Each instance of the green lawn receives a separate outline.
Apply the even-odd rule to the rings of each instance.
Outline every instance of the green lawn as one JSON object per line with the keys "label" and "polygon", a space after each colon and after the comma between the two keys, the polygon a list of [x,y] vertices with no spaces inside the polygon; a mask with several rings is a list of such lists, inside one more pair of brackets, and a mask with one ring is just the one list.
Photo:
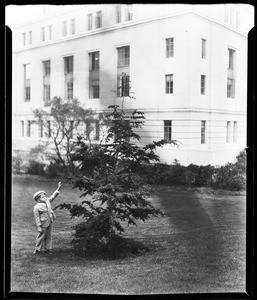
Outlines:
{"label": "green lawn", "polygon": [[[166,212],[166,216],[162,218],[152,219],[135,227],[129,227],[126,235],[137,238],[152,247],[152,251],[140,256],[125,259],[113,260],[101,260],[84,258],[75,254],[70,245],[72,237],[72,227],[79,219],[71,220],[67,211],[63,210],[56,210],[57,219],[54,224],[54,247],[52,256],[41,254],[33,257],[32,253],[37,233],[33,215],[33,207],[35,203],[31,196],[38,190],[45,189],[48,195],[54,191],[57,186],[58,180],[48,180],[42,177],[16,175],[13,179],[12,212],[11,291],[16,292],[78,293],[131,294],[193,293],[216,292],[245,292],[245,233],[246,209],[245,196],[216,195],[165,188],[158,188],[157,195],[152,197],[151,201]],[[54,202],[53,207],[63,202],[74,203],[79,199],[79,192],[70,188],[69,184],[64,184],[60,195]]]}

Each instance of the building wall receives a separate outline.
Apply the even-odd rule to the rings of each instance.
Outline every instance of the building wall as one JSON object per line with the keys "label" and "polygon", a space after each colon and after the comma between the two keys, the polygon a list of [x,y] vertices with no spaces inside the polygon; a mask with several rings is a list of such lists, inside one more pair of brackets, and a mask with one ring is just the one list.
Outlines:
{"label": "building wall", "polygon": [[[180,147],[165,146],[157,151],[162,162],[172,163],[176,159],[186,165],[191,163],[202,164],[221,164],[235,160],[235,156],[246,146],[247,50],[247,36],[237,30],[233,30],[219,20],[214,22],[215,9],[225,9],[220,6],[213,10],[203,9],[197,6],[185,12],[180,6],[139,6],[133,10],[133,21],[114,24],[115,6],[89,6],[83,9],[66,12],[59,15],[41,19],[37,22],[25,25],[15,32],[17,43],[14,48],[13,81],[13,150],[26,150],[38,144],[38,129],[36,124],[31,124],[31,137],[21,137],[21,121],[34,120],[32,110],[42,106],[43,93],[42,82],[42,61],[51,59],[51,97],[57,96],[64,97],[64,56],[74,56],[74,97],[78,98],[87,108],[92,108],[98,111],[106,110],[110,104],[121,104],[121,99],[117,98],[114,92],[117,86],[117,47],[130,45],[130,78],[136,99],[125,98],[124,109],[135,108],[146,112],[146,122],[141,134],[143,144],[164,138],[163,120],[172,120],[172,138],[179,141]],[[88,83],[89,79],[89,53],[93,51],[100,51],[100,99],[89,99]],[[227,82],[228,48],[236,49],[236,95],[234,99],[227,98]],[[87,32],[87,12],[103,10],[103,28]],[[24,85],[23,67],[27,63],[31,63],[31,102],[23,102]],[[69,32],[70,19],[76,17],[76,34],[62,37],[62,22],[67,19]],[[237,138],[235,142],[226,140],[227,121],[237,122]],[[47,40],[47,31],[45,43],[40,42],[39,36],[40,28],[53,24],[52,40]],[[165,39],[174,37],[174,57],[165,58]],[[173,94],[165,94],[165,74],[173,74],[174,78]],[[33,28],[33,45],[22,47],[22,32],[27,32]],[[200,95],[200,75],[206,75],[206,95]],[[201,38],[207,39],[206,59],[201,59]],[[201,120],[206,121],[206,142],[201,144]],[[125,9],[122,14],[124,20]]]}

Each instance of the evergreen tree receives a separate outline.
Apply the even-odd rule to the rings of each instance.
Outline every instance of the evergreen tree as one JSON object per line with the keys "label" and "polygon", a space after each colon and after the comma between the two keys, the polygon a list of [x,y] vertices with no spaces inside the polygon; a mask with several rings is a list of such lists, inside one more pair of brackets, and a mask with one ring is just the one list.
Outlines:
{"label": "evergreen tree", "polygon": [[[109,106],[112,112],[106,116],[109,121],[109,126],[106,138],[105,143],[96,145],[89,144],[84,141],[82,137],[79,137],[74,151],[73,160],[77,162],[79,166],[77,172],[70,179],[74,188],[78,188],[82,192],[81,197],[89,196],[79,204],[71,205],[72,204],[60,204],[61,209],[65,208],[69,210],[72,217],[82,216],[85,220],[76,226],[75,237],[73,244],[82,249],[88,253],[92,252],[103,251],[112,253],[117,250],[117,246],[121,241],[120,234],[125,231],[125,225],[136,225],[137,221],[145,221],[153,216],[159,216],[163,215],[162,211],[152,205],[148,198],[151,192],[150,187],[145,183],[147,182],[146,173],[149,175],[149,170],[146,172],[146,166],[154,162],[159,161],[159,157],[155,153],[156,148],[164,145],[168,142],[163,140],[141,147],[135,143],[140,141],[140,135],[134,131],[143,126],[145,117],[143,112],[135,110],[129,114],[125,114],[124,110],[119,108],[119,106]],[[175,145],[177,141],[172,141],[168,143]],[[118,251],[122,251],[121,246]]]}

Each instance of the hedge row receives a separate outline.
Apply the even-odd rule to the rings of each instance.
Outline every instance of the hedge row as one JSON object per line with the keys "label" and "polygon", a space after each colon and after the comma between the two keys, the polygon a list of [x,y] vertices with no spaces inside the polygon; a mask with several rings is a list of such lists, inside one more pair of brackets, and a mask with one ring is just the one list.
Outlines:
{"label": "hedge row", "polygon": [[187,166],[182,166],[176,160],[172,165],[162,164],[161,163],[150,166],[147,166],[149,177],[148,175],[148,180],[149,184],[162,184],[170,186],[211,187],[221,189],[233,190],[238,191],[245,189],[246,185],[246,154],[243,150],[237,157],[236,163],[228,163],[223,166],[215,167],[210,165],[202,166],[191,164]]}
{"label": "hedge row", "polygon": [[[209,186],[214,188],[232,190],[240,191],[240,190],[245,189],[246,183],[246,154],[243,150],[237,157],[236,163],[228,163],[224,166],[216,167],[210,165],[202,166],[191,164],[187,166],[182,166],[176,159],[172,165],[164,164],[159,163],[145,167],[145,170],[148,175],[147,180],[149,184],[155,184],[173,186],[205,187]],[[26,167],[26,172],[30,174],[43,175],[50,177],[54,177],[60,175],[64,170],[57,164],[51,164],[47,166],[42,163],[31,159]],[[22,160],[18,157],[13,159],[13,173],[20,173],[21,170]]]}

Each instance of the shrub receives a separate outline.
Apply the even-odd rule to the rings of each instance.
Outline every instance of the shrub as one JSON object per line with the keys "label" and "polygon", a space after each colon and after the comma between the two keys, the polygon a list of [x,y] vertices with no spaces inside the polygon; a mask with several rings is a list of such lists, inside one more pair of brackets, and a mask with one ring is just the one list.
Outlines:
{"label": "shrub", "polygon": [[186,167],[181,165],[176,161],[175,160],[174,164],[169,166],[169,173],[166,182],[169,185],[182,185],[186,184]]}
{"label": "shrub", "polygon": [[238,170],[239,173],[246,173],[246,162],[247,158],[246,151],[241,151],[236,158],[236,162],[235,165]]}
{"label": "shrub", "polygon": [[186,180],[188,185],[191,185],[197,187],[201,187],[206,186],[211,183],[212,179],[212,176],[215,168],[210,165],[204,166],[200,166],[192,164],[191,164],[186,168]]}
{"label": "shrub", "polygon": [[148,184],[155,184],[174,185],[181,185],[185,184],[186,180],[185,179],[185,174],[186,168],[178,163],[176,160],[173,165],[169,165],[160,163],[158,163],[151,165],[146,166],[148,176],[147,179]]}
{"label": "shrub", "polygon": [[212,182],[212,187],[217,188],[229,190],[234,190],[238,191],[244,189],[246,184],[246,180],[245,175],[240,172],[239,171],[236,164],[228,163],[225,165],[215,169]]}
{"label": "shrub", "polygon": [[53,163],[51,162],[46,168],[45,172],[47,177],[52,178],[56,177],[63,174],[65,171],[64,167],[62,166],[59,165],[61,164]]}
{"label": "shrub", "polygon": [[29,164],[27,170],[27,171],[29,174],[38,175],[45,175],[45,171],[44,170],[45,164],[42,163],[34,160],[29,160]]}
{"label": "shrub", "polygon": [[15,156],[17,157],[13,157],[12,160],[12,168],[13,172],[17,174],[21,173],[21,167],[23,162],[21,157],[19,156]]}

